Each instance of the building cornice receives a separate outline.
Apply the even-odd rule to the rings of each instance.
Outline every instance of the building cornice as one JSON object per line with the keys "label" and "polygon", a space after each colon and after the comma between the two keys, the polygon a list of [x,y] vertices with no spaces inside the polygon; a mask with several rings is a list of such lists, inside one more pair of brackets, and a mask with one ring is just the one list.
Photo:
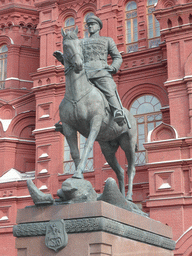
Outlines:
{"label": "building cornice", "polygon": [[8,4],[2,7],[1,7],[0,11],[0,15],[7,14],[12,14],[16,12],[17,12],[25,14],[29,14],[38,16],[38,12],[36,8],[34,7],[36,6],[32,6],[26,5],[18,4],[14,3],[16,4]]}
{"label": "building cornice", "polygon": [[162,15],[163,14],[167,16],[169,14],[173,14],[174,12],[181,13],[181,11],[185,10],[189,11],[190,6],[192,9],[192,3],[190,2],[188,3],[175,5],[170,7],[164,8],[155,9],[155,11],[153,13],[156,15],[160,15],[158,14]]}

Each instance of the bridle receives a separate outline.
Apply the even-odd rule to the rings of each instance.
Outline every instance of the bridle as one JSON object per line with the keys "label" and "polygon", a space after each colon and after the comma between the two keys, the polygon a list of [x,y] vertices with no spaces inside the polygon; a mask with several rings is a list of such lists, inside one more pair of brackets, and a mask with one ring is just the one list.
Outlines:
{"label": "bridle", "polygon": [[[81,59],[83,59],[83,55],[79,53],[74,53],[71,58],[71,60],[72,60],[74,56],[79,55]],[[68,62],[70,61],[68,60],[67,58]]]}
{"label": "bridle", "polygon": [[84,59],[83,54],[78,53],[74,53],[71,57],[70,55],[68,51],[69,50],[65,50],[63,56],[64,54],[64,60],[66,59],[69,64],[69,66],[65,68],[65,75],[69,73],[68,72],[72,70],[73,68],[74,70],[75,64],[74,66],[73,58],[78,55],[79,55],[83,62]]}

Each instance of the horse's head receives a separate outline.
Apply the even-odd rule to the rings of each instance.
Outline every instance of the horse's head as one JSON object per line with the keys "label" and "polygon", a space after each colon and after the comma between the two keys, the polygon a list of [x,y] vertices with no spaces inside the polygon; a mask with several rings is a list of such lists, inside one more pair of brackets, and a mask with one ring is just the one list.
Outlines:
{"label": "horse's head", "polygon": [[65,32],[62,28],[61,32],[63,37],[63,46],[64,60],[66,66],[67,62],[69,66],[73,66],[75,73],[79,73],[83,68],[83,57],[81,45],[77,35],[78,33],[78,27],[75,27],[77,28],[73,31],[71,31]]}

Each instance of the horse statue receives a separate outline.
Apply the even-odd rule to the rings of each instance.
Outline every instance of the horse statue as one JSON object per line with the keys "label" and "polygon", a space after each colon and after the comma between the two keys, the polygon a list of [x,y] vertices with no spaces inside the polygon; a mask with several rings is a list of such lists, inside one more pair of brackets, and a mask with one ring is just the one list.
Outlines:
{"label": "horse statue", "polygon": [[[96,88],[87,78],[85,70],[83,66],[83,56],[81,42],[82,41],[77,38],[78,28],[73,31],[67,32],[65,33],[62,28],[63,44],[63,53],[66,81],[66,88],[65,95],[59,107],[60,120],[62,124],[62,128],[61,133],[65,136],[70,148],[70,152],[76,168],[73,178],[82,179],[87,159],[93,147],[94,142],[98,141],[104,156],[109,165],[116,173],[121,193],[125,196],[124,175],[124,171],[119,164],[116,158],[115,154],[119,146],[124,150],[128,163],[128,171],[129,184],[126,199],[132,201],[132,194],[133,180],[135,173],[135,155],[137,135],[136,132],[136,120],[128,110],[124,108],[124,113],[128,119],[132,128],[128,129],[127,125],[120,126],[115,122],[106,99],[99,89]],[[87,138],[81,160],[78,148],[77,137],[77,131],[85,137]],[[53,54],[59,61],[59,55],[62,52],[57,51]]]}

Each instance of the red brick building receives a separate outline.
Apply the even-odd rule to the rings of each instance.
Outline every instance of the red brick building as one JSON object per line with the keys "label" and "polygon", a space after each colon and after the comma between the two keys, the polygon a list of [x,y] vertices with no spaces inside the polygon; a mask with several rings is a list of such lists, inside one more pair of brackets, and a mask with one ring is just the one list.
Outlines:
{"label": "red brick building", "polygon": [[[97,14],[103,22],[103,28],[100,35],[112,37],[123,57],[123,63],[118,73],[114,76],[123,105],[136,116],[138,125],[138,151],[136,155],[137,171],[134,181],[134,192],[133,199],[144,211],[149,212],[150,217],[172,227],[173,231],[173,239],[177,241],[175,255],[192,255],[192,102],[192,2],[184,0],[158,0],[141,0],[131,1],[113,0],[58,1],[1,0],[0,6],[0,162],[0,256],[17,256],[14,247],[15,240],[12,234],[12,228],[16,221],[17,209],[32,204],[26,185],[26,178],[33,178],[38,188],[45,192],[49,192],[56,196],[57,189],[61,187],[62,182],[74,173],[74,166],[70,158],[68,146],[61,134],[54,131],[54,124],[59,121],[58,108],[65,92],[65,86],[64,67],[52,56],[55,50],[62,50],[62,43],[61,28],[68,30],[78,26],[80,39],[88,36],[87,29],[84,22],[87,15]],[[104,182],[108,176],[115,177],[114,173],[105,161],[96,142],[94,148],[89,158],[84,175],[92,184],[98,193],[102,192]],[[122,167],[126,170],[127,164],[123,151],[117,151],[118,159]],[[86,139],[79,135],[80,152]],[[125,184],[127,190],[127,177]]]}

